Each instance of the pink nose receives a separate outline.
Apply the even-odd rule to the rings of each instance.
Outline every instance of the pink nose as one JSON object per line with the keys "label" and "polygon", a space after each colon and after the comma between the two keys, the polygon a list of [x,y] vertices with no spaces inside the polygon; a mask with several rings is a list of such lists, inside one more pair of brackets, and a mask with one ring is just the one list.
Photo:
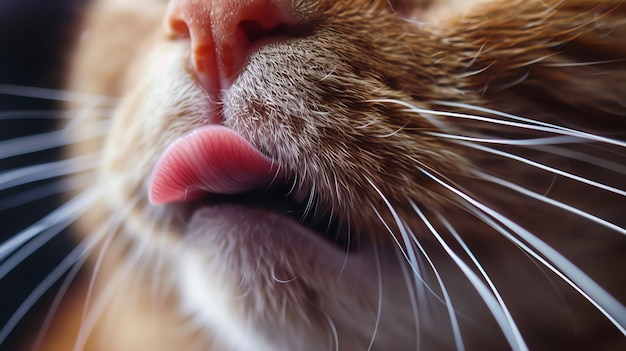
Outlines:
{"label": "pink nose", "polygon": [[212,94],[216,94],[222,89],[228,88],[247,61],[249,56],[261,46],[295,36],[301,36],[303,32],[297,21],[292,9],[287,4],[291,1],[277,0],[172,0],[169,5],[167,16],[168,27],[173,37],[188,37],[191,41],[191,62],[201,84]]}

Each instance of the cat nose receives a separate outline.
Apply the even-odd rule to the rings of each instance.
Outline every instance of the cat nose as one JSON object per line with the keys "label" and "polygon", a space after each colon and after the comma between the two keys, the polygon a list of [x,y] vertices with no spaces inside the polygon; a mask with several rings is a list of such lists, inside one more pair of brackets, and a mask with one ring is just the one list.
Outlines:
{"label": "cat nose", "polygon": [[265,45],[293,37],[306,35],[308,31],[298,20],[289,5],[290,1],[278,0],[174,0],[170,2],[167,14],[167,26],[172,37],[185,37],[191,40],[191,62],[200,82],[205,88],[216,93],[229,87],[243,67],[252,53]]}

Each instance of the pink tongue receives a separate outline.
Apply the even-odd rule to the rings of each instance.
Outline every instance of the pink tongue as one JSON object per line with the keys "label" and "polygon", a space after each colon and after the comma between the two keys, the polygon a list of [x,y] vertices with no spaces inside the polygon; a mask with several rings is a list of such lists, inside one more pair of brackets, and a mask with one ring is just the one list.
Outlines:
{"label": "pink tongue", "polygon": [[160,158],[153,173],[149,188],[149,199],[152,204],[162,204],[178,201],[191,200],[204,193],[235,194],[266,187],[275,179],[278,172],[278,166],[273,164],[271,160],[262,154],[241,136],[226,127],[214,125],[197,129],[175,141]]}

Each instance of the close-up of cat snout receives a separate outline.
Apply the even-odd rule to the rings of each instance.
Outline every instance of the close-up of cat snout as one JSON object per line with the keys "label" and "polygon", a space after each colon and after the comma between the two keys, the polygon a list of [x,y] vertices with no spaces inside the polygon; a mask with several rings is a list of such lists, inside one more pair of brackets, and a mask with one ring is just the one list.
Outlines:
{"label": "close-up of cat snout", "polygon": [[211,1],[178,0],[169,2],[166,17],[166,21],[169,34],[174,38],[189,38],[191,47],[191,64],[207,91],[216,93],[229,87],[246,62],[250,54],[261,46],[295,37],[306,35],[311,30],[298,17],[287,1],[255,0],[217,0]]}
{"label": "close-up of cat snout", "polygon": [[626,0],[30,0],[2,0],[0,10],[0,351],[381,351],[626,350],[626,182]]}

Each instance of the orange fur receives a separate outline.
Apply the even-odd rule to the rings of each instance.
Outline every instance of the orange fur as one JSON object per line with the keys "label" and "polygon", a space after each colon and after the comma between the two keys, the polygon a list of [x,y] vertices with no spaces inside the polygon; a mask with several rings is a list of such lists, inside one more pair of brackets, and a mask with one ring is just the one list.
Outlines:
{"label": "orange fur", "polygon": [[[479,114],[461,103],[559,124],[598,135],[624,140],[626,105],[626,1],[569,0],[441,1],[275,0],[276,4],[288,4],[315,29],[312,35],[264,47],[254,54],[232,85],[238,89],[222,94],[220,105],[225,125],[239,133],[297,178],[297,186],[316,190],[316,206],[348,222],[360,245],[377,248],[364,261],[382,260],[385,288],[385,302],[409,317],[381,316],[380,335],[409,349],[415,349],[411,299],[394,290],[406,289],[403,275],[412,271],[406,262],[387,263],[384,257],[407,245],[401,232],[407,227],[431,253],[461,310],[461,323],[468,349],[504,349],[507,344],[469,283],[443,252],[415,208],[422,208],[440,231],[446,231],[439,214],[449,219],[484,263],[504,295],[531,349],[577,348],[620,349],[625,337],[568,285],[540,269],[523,252],[473,215],[465,203],[418,168],[443,178],[524,225],[584,269],[623,305],[626,300],[623,277],[614,271],[625,264],[623,237],[596,224],[490,183],[476,174],[477,168],[578,207],[624,227],[623,198],[529,166],[455,143],[439,134],[486,135],[499,139],[545,137],[542,133],[465,120],[407,112],[408,107],[456,113]],[[280,251],[292,237],[276,235],[250,248],[234,233],[232,246],[207,244],[201,235],[189,248],[188,208],[175,204],[157,208],[147,203],[147,184],[156,161],[171,142],[202,124],[207,101],[188,66],[189,39],[167,36],[166,2],[98,0],[86,17],[84,37],[77,45],[69,89],[116,98],[111,128],[105,139],[71,145],[69,156],[102,151],[101,165],[92,172],[93,183],[103,192],[95,208],[80,219],[74,230],[83,238],[127,205],[134,204],[105,248],[104,263],[97,275],[92,304],[113,285],[110,300],[84,347],[89,350],[236,349],[238,340],[226,340],[226,332],[203,325],[179,307],[185,299],[176,281],[178,260],[198,255],[203,262],[218,256],[229,271],[218,277],[219,263],[205,265],[208,282],[224,282],[225,295],[236,296],[247,282],[254,291],[232,305],[234,316],[243,315],[242,331],[271,343],[273,332],[308,341],[327,337],[324,316],[345,305],[356,317],[376,309],[368,293],[375,297],[379,290],[360,288],[360,276],[352,280],[349,261],[343,281],[326,271],[326,252],[308,253],[309,244],[294,242],[293,251]],[[80,328],[83,300],[67,297],[62,315],[44,345],[45,350],[70,349]],[[583,163],[530,148],[522,150],[503,148],[620,188],[624,179],[610,172],[603,174]],[[445,307],[432,296],[427,298],[435,318],[420,331],[425,350],[454,348]],[[366,346],[355,325],[371,323],[367,318],[344,323],[336,316],[339,338],[346,348]],[[571,149],[623,166],[623,151],[612,144],[593,149],[574,144]],[[293,285],[277,284],[268,277],[274,270],[295,276]],[[246,258],[258,255],[258,281],[250,282]],[[81,121],[82,131],[94,127],[95,117]],[[437,287],[434,275],[424,271],[425,279]],[[76,283],[83,295],[89,278]],[[139,263],[128,259],[138,252],[145,256]],[[282,317],[291,331],[277,330]],[[361,250],[347,256],[360,261]],[[99,261],[96,249],[91,265]]]}

